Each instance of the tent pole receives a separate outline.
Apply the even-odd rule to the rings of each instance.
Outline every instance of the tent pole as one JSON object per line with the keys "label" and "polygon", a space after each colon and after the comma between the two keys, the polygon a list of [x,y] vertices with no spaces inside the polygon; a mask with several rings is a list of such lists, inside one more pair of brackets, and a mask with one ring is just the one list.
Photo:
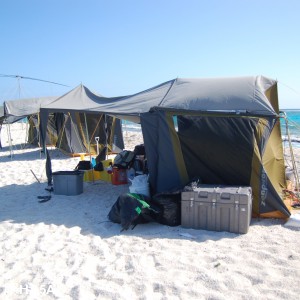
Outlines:
{"label": "tent pole", "polygon": [[2,149],[1,136],[1,132],[3,124],[3,123],[0,122],[0,149]]}
{"label": "tent pole", "polygon": [[127,126],[127,120],[124,120],[124,125],[125,129],[126,137],[128,137]]}
{"label": "tent pole", "polygon": [[25,131],[25,139],[23,149],[27,148],[26,147],[27,142],[28,142],[27,140],[29,136],[29,119],[26,118]]}
{"label": "tent pole", "polygon": [[25,148],[28,142],[29,136],[29,120],[30,119],[26,118],[26,130],[25,128],[26,132],[25,135],[24,148]]}
{"label": "tent pole", "polygon": [[[88,130],[86,115],[86,113],[84,113],[85,125],[86,129],[86,133],[88,144],[88,150],[90,159],[90,163],[92,164],[91,151],[90,146],[90,142]],[[92,168],[92,174],[93,184],[94,182],[94,171]]]}
{"label": "tent pole", "polygon": [[[38,144],[41,148],[41,144],[40,129],[40,113],[38,113],[37,116],[37,120],[38,120],[37,124],[38,136]],[[40,159],[42,155],[42,151],[41,151],[42,149],[40,149]],[[45,131],[47,132],[47,130]],[[47,133],[45,134],[47,135]],[[46,142],[45,143],[46,145]]]}
{"label": "tent pole", "polygon": [[299,194],[299,179],[298,172],[295,160],[292,144],[289,131],[288,125],[288,121],[287,116],[285,112],[281,112],[284,116],[288,141],[290,152],[291,159],[293,170],[293,171],[295,178],[295,187],[297,191],[298,196]]}
{"label": "tent pole", "polygon": [[97,157],[99,154],[99,137],[95,137],[95,142],[96,140],[97,147],[96,152],[97,150]]}
{"label": "tent pole", "polygon": [[107,126],[107,116],[105,113],[104,117],[105,123],[104,121],[105,131],[105,148],[106,146],[105,154],[105,158],[107,161],[108,157],[108,141]]}
{"label": "tent pole", "polygon": [[12,160],[13,155],[13,151],[12,142],[11,135],[10,124],[7,124],[7,132],[9,145],[10,151],[10,156]]}
{"label": "tent pole", "polygon": [[61,149],[62,138],[65,130],[66,123],[69,117],[70,118],[72,122],[72,120],[69,113],[68,112],[67,118],[64,119],[64,122],[62,127],[58,133],[58,139],[60,136],[60,138],[58,141],[57,139],[58,149]]}

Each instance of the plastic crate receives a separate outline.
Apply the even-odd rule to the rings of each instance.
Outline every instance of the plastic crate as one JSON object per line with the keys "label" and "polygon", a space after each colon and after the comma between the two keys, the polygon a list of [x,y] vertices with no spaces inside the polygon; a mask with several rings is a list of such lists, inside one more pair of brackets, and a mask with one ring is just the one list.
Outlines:
{"label": "plastic crate", "polygon": [[82,171],[77,170],[75,171],[62,171],[54,172],[52,173],[54,194],[71,196],[76,195],[83,193],[83,180],[84,172]]}

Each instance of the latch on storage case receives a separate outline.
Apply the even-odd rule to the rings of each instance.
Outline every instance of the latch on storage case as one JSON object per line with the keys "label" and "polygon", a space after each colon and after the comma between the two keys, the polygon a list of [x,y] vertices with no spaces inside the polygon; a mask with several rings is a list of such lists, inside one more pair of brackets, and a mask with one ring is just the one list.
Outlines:
{"label": "latch on storage case", "polygon": [[216,206],[216,201],[217,201],[214,197],[212,200],[212,208],[214,208],[215,210]]}
{"label": "latch on storage case", "polygon": [[239,201],[235,201],[235,209],[238,210],[239,208]]}

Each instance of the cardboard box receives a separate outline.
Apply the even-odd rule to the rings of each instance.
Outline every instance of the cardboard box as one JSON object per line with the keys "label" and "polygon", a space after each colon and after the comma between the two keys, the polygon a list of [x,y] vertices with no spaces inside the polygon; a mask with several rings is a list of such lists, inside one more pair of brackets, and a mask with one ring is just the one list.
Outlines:
{"label": "cardboard box", "polygon": [[234,187],[230,186],[226,187],[208,186],[203,186],[188,192],[182,192],[181,199],[181,225],[188,228],[201,229],[215,231],[226,231],[234,233],[247,233],[250,225],[252,210],[252,192],[251,187]]}
{"label": "cardboard box", "polygon": [[53,178],[53,182],[54,194],[71,196],[76,195],[83,193],[83,180],[84,172],[82,171],[77,170],[75,171],[63,171],[53,172],[52,174]]}

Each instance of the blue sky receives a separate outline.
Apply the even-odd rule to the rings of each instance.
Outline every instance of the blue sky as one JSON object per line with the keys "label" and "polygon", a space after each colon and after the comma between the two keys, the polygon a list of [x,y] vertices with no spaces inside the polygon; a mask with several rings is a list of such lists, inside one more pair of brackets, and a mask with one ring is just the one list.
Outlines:
{"label": "blue sky", "polygon": [[1,43],[0,74],[19,75],[61,83],[70,86],[66,87],[30,80],[0,77],[0,105],[3,100],[18,98],[21,90],[21,98],[55,95],[61,95],[82,83],[94,91],[105,96],[115,96],[133,94],[177,77],[223,77],[257,75],[263,75],[278,80],[279,98],[280,108],[300,108],[300,0],[294,0],[162,0],[81,0],[0,0],[0,39]]}

